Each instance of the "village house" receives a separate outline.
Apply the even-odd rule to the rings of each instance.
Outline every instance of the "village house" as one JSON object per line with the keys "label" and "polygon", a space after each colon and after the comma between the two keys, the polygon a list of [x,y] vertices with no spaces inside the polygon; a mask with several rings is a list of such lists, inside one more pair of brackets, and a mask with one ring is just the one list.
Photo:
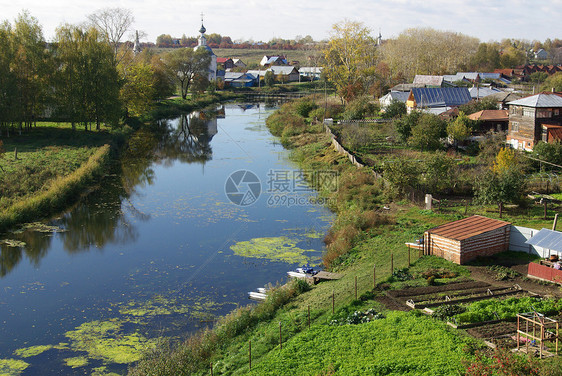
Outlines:
{"label": "village house", "polygon": [[234,67],[234,63],[232,59],[230,58],[217,58],[217,64],[222,66],[225,70],[231,69]]}
{"label": "village house", "polygon": [[539,51],[534,52],[534,55],[535,59],[540,60],[546,60],[548,57],[548,52],[541,48],[541,49],[537,50]]}
{"label": "village house", "polygon": [[233,58],[233,63],[235,67],[240,68],[246,68],[247,65],[240,59],[239,58],[235,58],[234,60]]}
{"label": "village house", "polygon": [[232,72],[226,71],[224,79],[225,87],[235,87],[239,88],[244,87],[251,87],[257,84],[257,77],[253,75],[248,73],[238,72]]}
{"label": "village house", "polygon": [[419,110],[436,114],[438,114],[467,103],[470,102],[471,98],[469,91],[466,87],[449,87],[445,88],[411,88],[406,104],[408,113],[414,110]]}
{"label": "village house", "polygon": [[386,108],[388,106],[393,102],[391,101],[399,101],[403,103],[407,101],[409,96],[409,92],[401,91],[391,91],[385,95],[380,98],[379,97],[379,102],[382,109]]}
{"label": "village house", "polygon": [[484,110],[468,115],[469,120],[478,121],[478,129],[472,133],[479,135],[487,133],[491,131],[494,132],[503,132],[507,131],[509,121],[508,110]]}
{"label": "village house", "polygon": [[265,55],[260,62],[260,65],[265,67],[280,66],[288,65],[288,62],[285,56],[271,56]]}
{"label": "village house", "polygon": [[507,143],[516,149],[531,151],[539,141],[552,142],[562,139],[562,93],[544,92],[517,100],[508,103],[509,107],[509,122],[507,138]]}
{"label": "village house", "polygon": [[268,70],[274,74],[275,81],[283,83],[290,82],[298,82],[300,76],[299,72],[295,67],[291,66],[271,66]]}

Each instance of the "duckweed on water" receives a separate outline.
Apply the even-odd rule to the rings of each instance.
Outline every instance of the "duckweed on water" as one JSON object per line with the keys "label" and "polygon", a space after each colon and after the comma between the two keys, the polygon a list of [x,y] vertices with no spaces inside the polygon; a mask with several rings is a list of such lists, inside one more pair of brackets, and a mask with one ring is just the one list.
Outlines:
{"label": "duckweed on water", "polygon": [[309,258],[303,253],[308,252],[316,252],[316,250],[311,249],[307,250],[296,247],[297,241],[296,241],[284,236],[280,237],[276,237],[254,238],[248,241],[242,241],[235,244],[230,247],[233,252],[238,256],[256,258],[268,259],[272,261],[280,261],[288,263],[305,263],[309,261]]}
{"label": "duckweed on water", "polygon": [[20,360],[12,359],[0,359],[0,376],[16,376],[20,374],[30,365],[24,361]]}
{"label": "duckweed on water", "polygon": [[0,240],[0,244],[5,244],[10,247],[25,247],[26,245],[26,243],[25,242],[11,239],[2,239],[4,240]]}
{"label": "duckweed on water", "polygon": [[189,298],[190,302],[186,304],[180,304],[176,298],[168,298],[161,295],[155,295],[152,299],[143,301],[131,301],[119,307],[119,313],[123,315],[128,315],[136,317],[144,317],[148,318],[159,315],[185,314],[189,314],[193,317],[208,316],[209,311],[219,308],[228,303],[217,303],[203,297],[194,300]]}
{"label": "duckweed on water", "polygon": [[78,356],[78,357],[67,358],[63,359],[67,366],[74,368],[82,367],[87,365],[88,364],[88,360],[86,357],[82,356]]}
{"label": "duckweed on water", "polygon": [[112,372],[108,372],[107,369],[107,367],[104,366],[100,367],[94,368],[92,373],[91,376],[119,376],[121,375]]}
{"label": "duckweed on water", "polygon": [[44,352],[53,348],[55,347],[52,345],[38,345],[36,346],[32,346],[24,348],[21,348],[14,351],[14,354],[20,357],[25,358],[36,356]]}
{"label": "duckweed on water", "polygon": [[89,358],[102,360],[106,362],[125,364],[137,361],[141,358],[143,352],[150,348],[154,347],[154,340],[149,340],[138,333],[126,334],[122,334],[122,328],[124,321],[116,319],[111,319],[106,321],[93,321],[85,323],[77,327],[76,330],[66,332],[65,336],[71,340],[70,348],[75,351],[83,351],[88,353]]}

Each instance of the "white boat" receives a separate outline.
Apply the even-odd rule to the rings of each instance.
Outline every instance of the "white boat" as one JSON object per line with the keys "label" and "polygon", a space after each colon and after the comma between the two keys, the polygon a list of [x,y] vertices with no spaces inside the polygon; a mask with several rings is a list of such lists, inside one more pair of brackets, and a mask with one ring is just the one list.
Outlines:
{"label": "white boat", "polygon": [[249,296],[250,299],[255,300],[262,301],[266,300],[267,296],[265,293],[255,292],[248,292]]}
{"label": "white boat", "polygon": [[289,277],[294,278],[306,278],[307,276],[307,274],[305,273],[296,272],[292,271],[288,271],[287,273]]}
{"label": "white boat", "polygon": [[265,294],[267,293],[267,289],[265,288],[257,288],[257,291],[260,293]]}

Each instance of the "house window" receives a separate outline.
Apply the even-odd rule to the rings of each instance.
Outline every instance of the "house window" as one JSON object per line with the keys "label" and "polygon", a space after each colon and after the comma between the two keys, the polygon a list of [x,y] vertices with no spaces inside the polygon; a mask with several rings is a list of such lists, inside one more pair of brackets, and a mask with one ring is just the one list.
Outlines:
{"label": "house window", "polygon": [[551,118],[552,116],[552,112],[549,108],[548,110],[538,110],[537,113],[537,118]]}
{"label": "house window", "polygon": [[519,122],[512,122],[512,128],[513,132],[519,132]]}
{"label": "house window", "polygon": [[523,108],[523,116],[528,117],[534,117],[534,112],[532,108]]}
{"label": "house window", "polygon": [[559,116],[560,112],[560,110],[558,109],[554,109],[554,116]]}

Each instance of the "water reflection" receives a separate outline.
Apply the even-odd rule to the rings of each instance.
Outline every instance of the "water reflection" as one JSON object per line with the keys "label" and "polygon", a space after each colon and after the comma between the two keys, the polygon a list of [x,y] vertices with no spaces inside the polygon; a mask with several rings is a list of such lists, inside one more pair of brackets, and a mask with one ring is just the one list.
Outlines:
{"label": "water reflection", "polygon": [[[124,210],[136,220],[145,221],[151,219],[149,215],[136,208],[131,199],[139,190],[155,182],[154,162],[166,165],[178,161],[185,163],[205,163],[212,158],[211,140],[218,132],[217,117],[224,117],[224,107],[212,111],[199,111],[189,114],[185,114],[174,120],[162,120],[136,132],[130,138],[119,163],[113,166],[112,174],[106,178],[99,188],[85,198],[60,218],[52,220],[50,224],[66,231],[60,233],[64,249],[69,254],[88,251],[92,249],[101,249],[108,244],[123,244],[133,242],[138,238],[138,231],[133,222],[127,220],[124,214]],[[6,243],[0,242],[0,278],[6,276],[25,258],[35,267],[39,267],[41,259],[46,256],[51,246],[53,230],[48,228],[45,232],[29,226],[3,235],[0,239],[8,239]]]}

